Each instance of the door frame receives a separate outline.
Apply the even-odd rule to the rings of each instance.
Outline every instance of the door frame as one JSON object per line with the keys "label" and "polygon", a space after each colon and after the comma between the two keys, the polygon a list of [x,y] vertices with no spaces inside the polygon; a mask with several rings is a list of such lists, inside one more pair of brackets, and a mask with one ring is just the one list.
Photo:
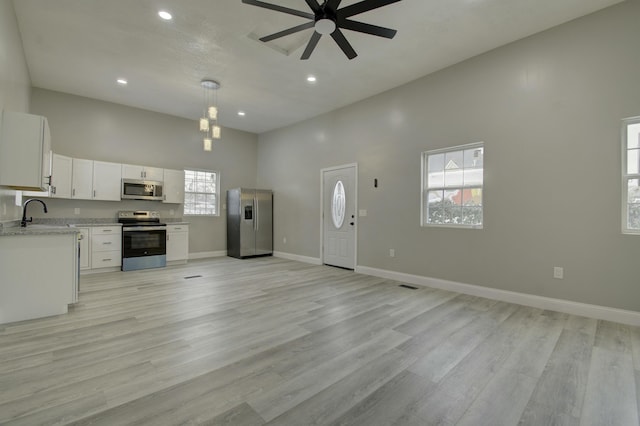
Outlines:
{"label": "door frame", "polygon": [[359,221],[358,198],[358,162],[354,163],[351,163],[324,168],[320,170],[320,244],[320,264],[324,266],[324,216],[323,218],[324,210],[324,173],[341,169],[350,168],[354,168],[354,188],[355,208],[354,219],[356,224],[354,232],[354,272],[358,264],[358,239]]}

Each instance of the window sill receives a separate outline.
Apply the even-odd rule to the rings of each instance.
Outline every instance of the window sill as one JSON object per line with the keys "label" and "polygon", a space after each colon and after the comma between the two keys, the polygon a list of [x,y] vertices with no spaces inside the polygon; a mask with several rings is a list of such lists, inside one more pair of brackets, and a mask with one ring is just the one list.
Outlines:
{"label": "window sill", "polygon": [[483,229],[483,225],[466,225],[446,224],[422,224],[421,227],[426,228],[443,228],[464,229],[477,230],[481,230]]}

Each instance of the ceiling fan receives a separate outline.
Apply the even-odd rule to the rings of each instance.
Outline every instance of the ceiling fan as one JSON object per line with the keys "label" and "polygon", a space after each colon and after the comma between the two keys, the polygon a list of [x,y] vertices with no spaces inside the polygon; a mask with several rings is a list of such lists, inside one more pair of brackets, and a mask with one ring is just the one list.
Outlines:
{"label": "ceiling fan", "polygon": [[341,0],[326,0],[320,5],[317,0],[305,0],[313,13],[301,11],[256,0],[242,0],[243,3],[309,19],[312,21],[260,38],[260,41],[267,42],[311,28],[315,30],[308,43],[301,57],[302,61],[309,58],[322,36],[329,34],[349,59],[355,58],[357,54],[340,29],[345,29],[391,39],[396,35],[396,30],[351,20],[350,17],[397,2],[402,0],[364,0],[339,9]]}

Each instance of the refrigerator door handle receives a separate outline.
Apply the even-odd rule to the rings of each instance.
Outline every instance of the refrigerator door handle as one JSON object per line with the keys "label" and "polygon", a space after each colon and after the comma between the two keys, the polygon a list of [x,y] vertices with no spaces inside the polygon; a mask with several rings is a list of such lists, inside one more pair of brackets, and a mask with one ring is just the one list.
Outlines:
{"label": "refrigerator door handle", "polygon": [[254,207],[255,211],[254,220],[254,228],[257,232],[259,229],[258,219],[259,217],[259,209],[258,207],[259,205],[257,196],[254,196]]}

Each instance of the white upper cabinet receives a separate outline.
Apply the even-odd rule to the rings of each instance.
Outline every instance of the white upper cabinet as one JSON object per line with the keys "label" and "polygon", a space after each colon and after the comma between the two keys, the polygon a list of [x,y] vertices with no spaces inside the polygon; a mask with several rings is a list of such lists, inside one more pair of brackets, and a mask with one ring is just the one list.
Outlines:
{"label": "white upper cabinet", "polygon": [[164,203],[184,203],[184,170],[176,170],[164,169],[163,185]]}
{"label": "white upper cabinet", "polygon": [[72,184],[72,193],[71,198],[78,199],[120,201],[121,189],[121,164],[73,158],[73,163]]}
{"label": "white upper cabinet", "polygon": [[0,186],[5,186],[21,190],[41,190],[48,191],[51,174],[51,141],[48,123],[45,117],[22,113],[3,111],[0,126]]}
{"label": "white upper cabinet", "polygon": [[121,164],[97,161],[93,161],[93,199],[98,200],[121,201]]}
{"label": "white upper cabinet", "polygon": [[135,165],[123,164],[122,167],[122,178],[127,179],[133,179],[154,181],[163,182],[163,169],[159,168],[142,166]]}
{"label": "white upper cabinet", "polygon": [[72,188],[72,158],[53,153],[52,162],[52,176],[50,188],[50,197],[57,198],[71,198]]}
{"label": "white upper cabinet", "polygon": [[78,199],[84,199],[88,200],[93,199],[93,160],[91,160],[72,158],[72,189],[71,198]]}

